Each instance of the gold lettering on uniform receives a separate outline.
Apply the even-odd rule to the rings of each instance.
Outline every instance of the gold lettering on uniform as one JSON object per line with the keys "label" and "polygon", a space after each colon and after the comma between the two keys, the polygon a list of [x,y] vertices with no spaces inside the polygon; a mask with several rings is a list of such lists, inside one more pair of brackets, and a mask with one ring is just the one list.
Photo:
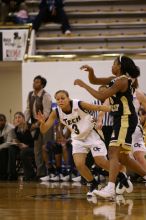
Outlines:
{"label": "gold lettering on uniform", "polygon": [[118,111],[119,107],[119,104],[116,104],[111,106],[112,110],[112,112]]}

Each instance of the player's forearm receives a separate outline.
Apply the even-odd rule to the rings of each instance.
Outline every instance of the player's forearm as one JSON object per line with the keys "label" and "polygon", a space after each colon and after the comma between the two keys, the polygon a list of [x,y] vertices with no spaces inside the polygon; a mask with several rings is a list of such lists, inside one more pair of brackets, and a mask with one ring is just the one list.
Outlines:
{"label": "player's forearm", "polygon": [[99,110],[98,111],[110,112],[111,111],[111,107],[110,106],[102,105],[97,107],[99,107]]}
{"label": "player's forearm", "polygon": [[41,133],[46,133],[50,128],[51,127],[47,125],[47,123],[42,121],[40,124],[40,129]]}

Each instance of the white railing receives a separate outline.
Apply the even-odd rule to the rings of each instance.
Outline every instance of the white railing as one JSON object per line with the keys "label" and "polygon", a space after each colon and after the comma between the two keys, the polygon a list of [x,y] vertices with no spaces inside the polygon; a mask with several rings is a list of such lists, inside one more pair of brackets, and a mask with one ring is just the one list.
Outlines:
{"label": "white railing", "polygon": [[35,55],[36,47],[36,41],[35,34],[35,30],[32,29],[30,34],[30,38],[28,48],[28,54],[26,55],[31,56]]}

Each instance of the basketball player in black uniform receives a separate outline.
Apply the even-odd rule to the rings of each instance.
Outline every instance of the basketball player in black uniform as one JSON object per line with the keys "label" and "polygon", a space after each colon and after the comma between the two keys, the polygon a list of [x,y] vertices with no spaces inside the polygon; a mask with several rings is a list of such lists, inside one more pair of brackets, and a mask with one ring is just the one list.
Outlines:
{"label": "basketball player in black uniform", "polygon": [[97,78],[94,73],[93,68],[87,65],[82,66],[81,69],[86,71],[90,74],[88,75],[90,83],[94,84],[103,85],[109,85],[106,91],[102,92],[103,91],[97,91],[85,83],[81,80],[77,79],[75,80],[74,84],[84,88],[92,95],[97,99],[104,100],[110,97],[110,102],[112,109],[112,114],[114,119],[113,126],[113,131],[111,139],[109,146],[109,157],[110,163],[109,176],[109,180],[108,185],[104,188],[100,190],[95,190],[94,193],[99,196],[106,198],[111,198],[115,197],[115,184],[118,173],[120,163],[133,170],[146,179],[146,173],[140,165],[134,160],[130,158],[129,153],[131,149],[132,135],[135,130],[138,121],[137,117],[133,103],[133,97],[132,84],[136,79],[136,78],[140,76],[140,71],[133,61],[133,60],[125,56],[121,56],[116,58],[113,64],[112,69],[113,76],[105,78]]}

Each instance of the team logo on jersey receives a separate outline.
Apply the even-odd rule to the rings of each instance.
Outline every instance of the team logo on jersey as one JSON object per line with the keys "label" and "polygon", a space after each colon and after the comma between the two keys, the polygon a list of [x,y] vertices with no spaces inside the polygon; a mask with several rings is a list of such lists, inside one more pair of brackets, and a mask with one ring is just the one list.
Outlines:
{"label": "team logo on jersey", "polygon": [[93,147],[93,150],[96,151],[100,151],[101,148],[97,147]]}
{"label": "team logo on jersey", "polygon": [[113,109],[110,111],[114,112],[118,111],[119,107],[119,104],[113,104],[115,105],[111,105],[111,109]]}
{"label": "team logo on jersey", "polygon": [[136,148],[141,148],[142,145],[138,143],[135,143],[134,146]]}

